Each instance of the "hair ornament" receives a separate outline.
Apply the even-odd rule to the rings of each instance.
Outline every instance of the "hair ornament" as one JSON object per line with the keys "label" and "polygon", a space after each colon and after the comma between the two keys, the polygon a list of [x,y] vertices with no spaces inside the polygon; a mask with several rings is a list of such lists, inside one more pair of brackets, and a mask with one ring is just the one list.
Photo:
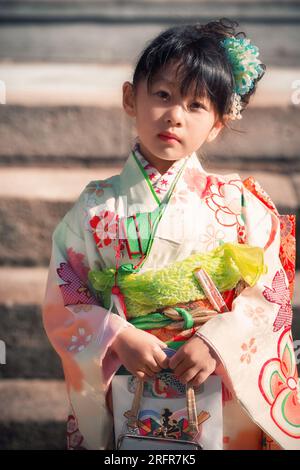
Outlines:
{"label": "hair ornament", "polygon": [[257,46],[253,45],[248,38],[236,38],[232,36],[221,41],[221,45],[225,48],[227,57],[232,67],[235,84],[235,88],[232,99],[232,107],[230,115],[231,119],[241,119],[242,117],[240,112],[242,108],[241,100],[241,96],[248,93],[253,88],[255,79],[259,78],[264,71],[264,70],[261,66],[261,62],[258,58],[259,54],[259,50]]}
{"label": "hair ornament", "polygon": [[242,110],[241,97],[239,94],[235,93],[234,92],[232,96],[231,109],[229,114],[229,118],[232,120],[234,120],[238,119],[238,120],[242,119],[241,110]]}

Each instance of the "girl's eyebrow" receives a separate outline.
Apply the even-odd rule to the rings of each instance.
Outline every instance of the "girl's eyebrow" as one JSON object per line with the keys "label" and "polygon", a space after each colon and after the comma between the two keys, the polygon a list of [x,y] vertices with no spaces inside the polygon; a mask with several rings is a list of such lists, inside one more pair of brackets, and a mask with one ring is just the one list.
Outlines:
{"label": "girl's eyebrow", "polygon": [[153,83],[163,81],[167,83],[172,85],[176,85],[176,83],[167,79],[168,78],[161,76],[156,77],[153,81]]}

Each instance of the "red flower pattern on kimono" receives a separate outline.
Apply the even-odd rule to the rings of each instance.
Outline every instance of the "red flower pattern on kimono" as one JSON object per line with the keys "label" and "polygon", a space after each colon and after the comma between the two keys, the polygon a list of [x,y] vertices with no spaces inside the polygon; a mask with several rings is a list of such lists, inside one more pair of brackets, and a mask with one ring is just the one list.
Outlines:
{"label": "red flower pattern on kimono", "polygon": [[295,215],[285,214],[280,216],[280,228],[282,240],[285,243],[284,246],[281,246],[281,253],[282,261],[286,262],[290,261],[295,264],[295,251],[294,247],[295,241],[294,225],[295,223],[294,219]]}
{"label": "red flower pattern on kimono", "polygon": [[279,331],[282,327],[291,326],[292,320],[292,310],[290,298],[290,293],[289,288],[286,286],[284,272],[285,271],[281,270],[277,271],[272,281],[272,288],[266,287],[262,293],[265,298],[270,302],[272,302],[281,305],[273,325],[273,331],[275,332]]}
{"label": "red flower pattern on kimono", "polygon": [[279,216],[278,210],[277,209],[274,203],[270,197],[257,180],[252,176],[250,176],[243,181],[243,183],[248,190],[250,191],[278,216]]}
{"label": "red flower pattern on kimono", "polygon": [[64,301],[64,305],[89,304],[94,304],[97,302],[95,298],[91,293],[89,289],[76,274],[69,263],[60,263],[60,266],[57,270],[59,277],[67,283],[59,285]]}
{"label": "red flower pattern on kimono", "polygon": [[[233,225],[243,226],[243,222],[241,212],[241,207],[242,189],[240,180],[231,180],[228,182],[218,182],[218,184],[211,184],[210,193],[206,198],[206,203],[211,210],[215,213],[215,216],[219,224],[225,226],[235,226]],[[225,194],[230,194],[231,198],[229,201]],[[224,203],[227,199],[228,203]]]}
{"label": "red flower pattern on kimono", "polygon": [[94,216],[90,221],[90,225],[92,229],[94,239],[98,248],[103,248],[111,245],[112,242],[116,240],[117,236],[118,226],[118,215],[110,211],[106,210],[102,210],[99,214]]}
{"label": "red flower pattern on kimono", "polygon": [[262,367],[259,377],[259,388],[264,398],[270,406],[270,410],[271,418],[280,429],[286,434],[293,438],[300,439],[300,402],[298,378],[296,362],[293,347],[292,337],[290,328],[286,328],[282,333],[279,339],[277,349],[278,357],[268,360]]}
{"label": "red flower pattern on kimono", "polygon": [[294,291],[295,273],[296,251],[296,240],[295,236],[296,226],[296,215],[292,214],[284,214],[280,216],[281,241],[280,250],[280,258],[282,262],[283,267],[286,273],[289,283],[290,296],[292,301]]}

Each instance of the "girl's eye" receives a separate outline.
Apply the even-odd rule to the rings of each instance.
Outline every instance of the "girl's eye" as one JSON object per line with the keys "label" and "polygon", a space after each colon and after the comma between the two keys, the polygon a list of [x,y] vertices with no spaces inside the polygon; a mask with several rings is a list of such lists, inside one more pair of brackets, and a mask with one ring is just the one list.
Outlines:
{"label": "girl's eye", "polygon": [[203,109],[201,108],[205,109],[204,105],[202,105],[202,104],[198,102],[195,102],[191,104],[191,107],[194,107],[196,109]]}
{"label": "girl's eye", "polygon": [[155,94],[163,99],[165,99],[170,95],[166,92],[161,90],[162,91],[159,91],[156,93]]}

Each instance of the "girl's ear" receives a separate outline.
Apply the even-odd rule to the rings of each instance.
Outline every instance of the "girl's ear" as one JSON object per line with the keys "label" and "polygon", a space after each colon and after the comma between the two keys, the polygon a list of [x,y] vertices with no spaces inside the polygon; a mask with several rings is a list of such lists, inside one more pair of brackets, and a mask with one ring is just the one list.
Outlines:
{"label": "girl's ear", "polygon": [[217,121],[211,130],[206,140],[206,142],[212,142],[217,136],[220,132],[224,125],[220,120],[217,120]]}
{"label": "girl's ear", "polygon": [[136,116],[135,98],[132,83],[131,83],[127,81],[123,83],[123,107],[125,111],[129,116],[134,117]]}

